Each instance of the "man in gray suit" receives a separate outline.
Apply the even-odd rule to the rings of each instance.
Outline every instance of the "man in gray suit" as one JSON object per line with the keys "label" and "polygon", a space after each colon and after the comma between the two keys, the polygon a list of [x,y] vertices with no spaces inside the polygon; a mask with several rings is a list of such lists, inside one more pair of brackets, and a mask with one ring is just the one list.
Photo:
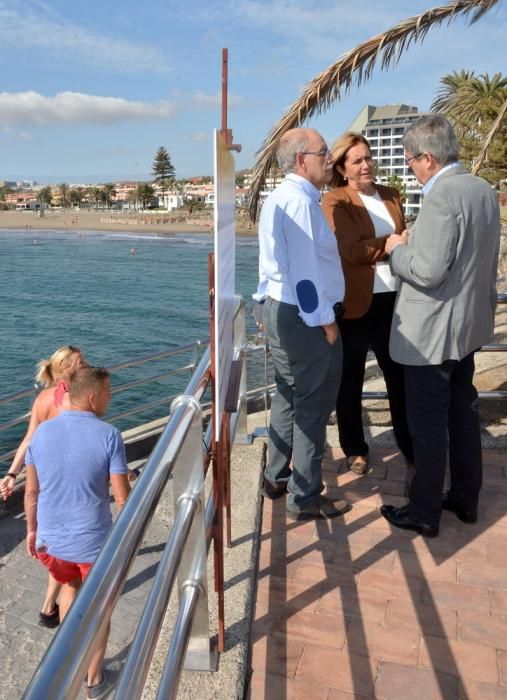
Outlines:
{"label": "man in gray suit", "polygon": [[[468,174],[458,160],[458,143],[451,124],[439,114],[420,118],[406,129],[403,139],[406,161],[423,187],[424,202],[411,235],[390,236],[386,246],[392,270],[401,280],[391,331],[390,350],[392,359],[404,365],[407,415],[415,453],[415,474],[410,487],[408,505],[398,508],[388,504],[381,508],[382,515],[394,526],[415,531],[427,537],[437,536],[442,508],[452,511],[462,522],[476,522],[479,493],[482,482],[482,463],[477,391],[473,385],[474,352],[493,338],[500,231],[499,207],[496,194],[486,181]],[[448,457],[451,479],[450,492],[443,498],[444,479]]]}

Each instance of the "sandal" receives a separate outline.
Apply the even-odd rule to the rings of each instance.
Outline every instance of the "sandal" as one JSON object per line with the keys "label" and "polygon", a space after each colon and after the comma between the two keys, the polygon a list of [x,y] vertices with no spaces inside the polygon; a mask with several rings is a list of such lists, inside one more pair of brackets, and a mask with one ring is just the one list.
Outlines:
{"label": "sandal", "polygon": [[59,611],[59,607],[56,602],[52,612],[48,614],[39,611],[38,625],[49,629],[53,629],[57,627],[60,623]]}
{"label": "sandal", "polygon": [[358,475],[363,475],[367,472],[368,468],[368,461],[367,457],[360,455],[354,456],[347,457],[347,465],[349,469],[353,472]]}

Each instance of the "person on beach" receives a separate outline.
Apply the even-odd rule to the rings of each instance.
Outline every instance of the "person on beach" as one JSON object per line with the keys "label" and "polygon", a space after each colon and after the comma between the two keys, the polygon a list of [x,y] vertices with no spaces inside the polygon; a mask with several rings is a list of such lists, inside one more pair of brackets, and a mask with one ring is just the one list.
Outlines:
{"label": "person on beach", "polygon": [[337,517],[351,508],[344,503],[336,504],[322,496],[322,467],[327,421],[336,401],[341,375],[342,345],[336,320],[342,312],[344,281],[335,237],[329,228],[320,208],[320,188],[330,182],[333,170],[331,154],[321,135],[313,129],[297,128],[287,132],[281,137],[277,152],[278,164],[286,174],[285,179],[267,198],[262,209],[259,226],[259,287],[253,299],[262,306],[262,323],[270,343],[276,379],[276,392],[272,401],[269,434],[269,462],[265,470],[263,492],[267,498],[277,498],[288,492],[287,517],[296,520]]}
{"label": "person on beach", "polygon": [[375,184],[374,165],[369,142],[360,133],[346,132],[332,146],[333,168],[332,190],[324,194],[322,208],[330,227],[336,235],[345,279],[344,315],[338,322],[343,344],[343,372],[336,408],[340,444],[345,454],[348,468],[360,476],[368,471],[368,445],[364,437],[362,414],[362,393],[368,349],[373,350],[385,379],[394,434],[400,450],[410,464],[413,460],[413,450],[407,422],[404,390],[403,367],[392,360],[389,353],[389,338],[397,287],[397,278],[390,272],[385,246],[388,236],[393,233],[402,234],[406,227],[399,191],[394,188]]}
{"label": "person on beach", "polygon": [[[27,525],[26,549],[30,556],[38,559],[61,585],[60,612],[63,620],[96,558],[112,524],[110,505],[109,481],[115,502],[119,510],[123,507],[130,491],[125,447],[119,430],[100,419],[106,412],[111,396],[109,373],[105,368],[81,367],[72,375],[68,392],[68,408],[55,418],[40,425],[32,437],[26,456],[25,512]],[[103,667],[109,631],[108,624],[95,646],[87,674],[87,695],[91,700],[106,697],[115,679],[112,667]]]}
{"label": "person on beach", "polygon": [[[28,445],[32,436],[39,425],[44,422],[59,415],[61,411],[69,408],[68,387],[70,378],[75,370],[87,364],[79,348],[71,345],[66,345],[57,349],[49,359],[40,361],[37,366],[36,381],[45,387],[37,396],[32,406],[30,419],[27,431],[15,454],[7,473],[0,483],[0,494],[3,500],[7,500],[14,490],[15,481],[23,466]],[[42,608],[39,614],[39,624],[44,627],[53,628],[59,624],[59,609],[57,603],[60,586],[49,573],[48,586]]]}
{"label": "person on beach", "polygon": [[[415,473],[409,489],[409,500],[405,506],[383,505],[380,512],[395,527],[412,530],[426,537],[438,536],[442,508],[451,511],[464,523],[473,523],[477,521],[479,493],[482,483],[482,456],[477,392],[473,384],[475,351],[493,339],[496,298],[496,284],[500,237],[500,222],[498,198],[490,183],[469,174],[458,161],[458,141],[450,123],[442,115],[427,115],[408,125],[402,139],[406,161],[422,186],[423,200],[420,212],[410,237],[392,234],[385,243],[392,273],[400,277],[401,285],[396,302],[390,340],[391,357],[404,366],[408,420],[414,448]],[[447,461],[450,469],[450,490],[444,497],[443,492]]]}

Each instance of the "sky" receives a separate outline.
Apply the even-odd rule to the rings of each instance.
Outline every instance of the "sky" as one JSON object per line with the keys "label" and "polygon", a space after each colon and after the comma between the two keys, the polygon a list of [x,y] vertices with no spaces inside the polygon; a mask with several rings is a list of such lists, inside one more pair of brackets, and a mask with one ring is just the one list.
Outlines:
{"label": "sky", "polygon": [[[438,0],[219,0],[177,0],[123,0],[119,2],[100,0],[0,0],[0,179],[76,183],[150,179],[154,155],[161,145],[169,151],[178,178],[213,174],[213,128],[220,128],[221,50],[229,48],[229,102],[228,125],[243,151],[235,156],[237,170],[253,166],[256,152],[271,128],[298,97],[306,83],[355,46],[400,21],[438,5]],[[411,46],[394,69],[384,73],[377,67],[369,82],[351,91],[308,125],[318,128],[330,145],[350,124],[365,104],[381,105],[403,102],[427,110],[434,98],[442,75],[463,69],[484,73],[507,72],[507,0],[472,26],[463,17],[430,32],[422,45]]]}

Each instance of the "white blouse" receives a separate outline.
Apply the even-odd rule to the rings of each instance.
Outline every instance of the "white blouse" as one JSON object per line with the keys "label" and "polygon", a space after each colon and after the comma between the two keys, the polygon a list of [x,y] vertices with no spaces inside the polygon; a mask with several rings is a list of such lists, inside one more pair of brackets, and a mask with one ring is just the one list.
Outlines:
{"label": "white blouse", "polygon": [[[378,192],[373,195],[366,195],[360,192],[359,195],[374,225],[375,237],[380,237],[390,235],[395,232],[395,224],[387,208],[381,198]],[[392,275],[388,262],[381,261],[377,261],[375,270],[373,293],[379,293],[397,291],[399,282],[397,277]]]}

